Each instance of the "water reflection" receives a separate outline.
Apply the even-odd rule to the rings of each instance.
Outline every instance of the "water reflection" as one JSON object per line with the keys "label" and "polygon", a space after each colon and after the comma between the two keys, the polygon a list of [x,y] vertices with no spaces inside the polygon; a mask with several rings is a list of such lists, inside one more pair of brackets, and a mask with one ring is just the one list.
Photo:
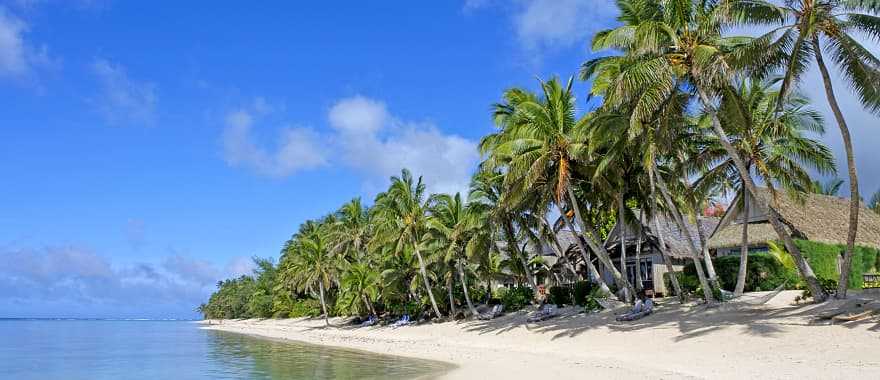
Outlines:
{"label": "water reflection", "polygon": [[402,358],[286,341],[265,340],[239,334],[214,331],[208,331],[208,360],[212,363],[208,367],[215,371],[210,376],[216,378],[282,379],[405,379],[434,377],[449,368],[440,363]]}

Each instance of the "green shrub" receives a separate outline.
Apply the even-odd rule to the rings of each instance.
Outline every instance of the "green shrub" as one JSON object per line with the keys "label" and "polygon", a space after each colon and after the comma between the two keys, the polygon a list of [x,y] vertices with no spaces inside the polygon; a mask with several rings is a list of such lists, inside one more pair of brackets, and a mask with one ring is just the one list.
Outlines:
{"label": "green shrub", "polygon": [[[818,277],[821,286],[825,292],[829,294],[833,294],[836,292],[838,284],[839,284],[838,280]],[[812,298],[812,293],[809,288],[803,290],[801,295],[795,298],[796,303]]]}
{"label": "green shrub", "polygon": [[511,311],[518,310],[531,303],[534,292],[530,287],[522,286],[517,287],[497,289],[496,293],[496,297],[499,298],[505,309]]}
{"label": "green shrub", "polygon": [[[766,291],[775,289],[786,282],[788,288],[794,288],[797,281],[796,274],[785,268],[777,259],[766,253],[750,254],[748,258],[745,287],[745,291]],[[713,261],[720,285],[725,289],[731,290],[735,288],[739,267],[740,256],[722,256]],[[693,264],[686,267],[686,272],[694,270]]]}
{"label": "green shrub", "polygon": [[291,318],[306,317],[313,317],[321,315],[321,306],[319,301],[315,299],[309,298],[294,301],[291,305],[291,308],[287,316]]}
{"label": "green shrub", "polygon": [[600,288],[593,288],[589,293],[584,299],[583,306],[586,312],[601,310],[602,308],[601,304],[599,303],[599,299],[604,299],[605,297]]}
{"label": "green shrub", "polygon": [[[839,279],[838,264],[838,259],[845,250],[845,245],[835,245],[809,241],[799,240],[795,240],[796,244],[806,258],[818,278],[823,279]],[[848,280],[848,287],[852,289],[859,289],[863,287],[863,274],[877,269],[878,252],[880,253],[877,249],[860,246],[856,246],[854,251],[851,265],[850,276]]]}
{"label": "green shrub", "polygon": [[587,281],[579,281],[574,284],[572,292],[573,296],[573,303],[580,306],[586,306],[587,300],[593,290],[592,282]]}
{"label": "green shrub", "polygon": [[566,286],[554,286],[549,288],[548,293],[548,301],[550,304],[563,305],[568,304],[572,304],[572,292],[570,287]]}

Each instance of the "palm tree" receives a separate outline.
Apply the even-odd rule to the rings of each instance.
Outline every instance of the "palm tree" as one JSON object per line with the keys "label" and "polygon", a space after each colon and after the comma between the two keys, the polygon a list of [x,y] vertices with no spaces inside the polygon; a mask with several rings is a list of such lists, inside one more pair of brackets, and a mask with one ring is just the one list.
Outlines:
{"label": "palm tree", "polygon": [[844,182],[844,181],[838,178],[832,178],[825,182],[824,183],[818,180],[814,180],[811,185],[810,192],[817,194],[827,195],[832,196],[838,196],[840,189]]}
{"label": "palm tree", "polygon": [[[632,6],[639,12],[624,11],[622,21],[635,23],[598,34],[593,43],[594,50],[621,49],[626,55],[586,62],[584,71],[591,76],[598,67],[615,67],[603,85],[612,96],[607,98],[618,104],[635,103],[632,114],[633,125],[639,127],[669,99],[672,94],[683,88],[693,93],[709,117],[711,128],[726,152],[732,159],[747,190],[753,195],[759,193],[743,158],[739,156],[722,126],[716,101],[724,88],[729,87],[733,71],[751,60],[759,49],[747,49],[750,39],[741,37],[725,37],[721,34],[727,20],[731,20],[729,2],[679,0],[653,1],[620,0],[620,8]],[[812,269],[801,253],[770,203],[775,203],[775,190],[771,187],[774,197],[768,202],[762,199],[755,199],[763,208],[768,209],[768,220],[795,260],[799,271],[817,301],[826,300],[827,294],[821,287]],[[661,176],[657,176],[658,185],[664,198],[670,203],[669,195]],[[673,216],[677,221],[681,218],[673,211]]]}
{"label": "palm tree", "polygon": [[363,258],[367,255],[367,248],[373,233],[369,209],[363,206],[360,198],[354,198],[342,206],[336,214],[337,215],[335,223],[331,226],[330,235],[333,245],[334,252],[339,254],[352,261],[357,261]]}
{"label": "palm tree", "polygon": [[319,226],[311,230],[307,228],[304,234],[300,235],[290,247],[291,262],[286,275],[292,285],[300,291],[312,289],[317,285],[319,292],[319,297],[326,325],[329,326],[329,317],[325,297],[325,291],[330,288],[337,278],[339,271],[338,263],[329,246],[326,234],[326,226]]}
{"label": "palm tree", "polygon": [[877,190],[872,196],[870,201],[868,205],[868,207],[877,213],[880,214],[880,190]]}
{"label": "palm tree", "polygon": [[875,113],[880,112],[880,60],[854,38],[860,34],[876,39],[880,36],[880,6],[874,1],[848,0],[810,0],[788,1],[780,5],[761,0],[751,0],[734,2],[735,17],[739,22],[763,25],[773,25],[774,29],[756,40],[763,44],[773,40],[767,52],[768,60],[777,65],[763,65],[769,68],[776,66],[784,66],[785,76],[782,86],[779,107],[800,80],[814,58],[821,74],[828,102],[840,130],[846,154],[850,188],[849,226],[845,253],[836,296],[845,299],[857,231],[860,199],[853,147],[849,128],[837,100],[825,60],[825,53],[838,68],[847,84],[856,92],[863,106]]}
{"label": "palm tree", "polygon": [[[746,167],[751,171],[754,167],[756,177],[765,183],[776,183],[793,193],[804,193],[812,190],[816,184],[811,180],[808,168],[823,174],[836,173],[832,152],[822,142],[805,136],[806,132],[824,134],[823,119],[819,113],[808,108],[808,100],[801,96],[791,96],[784,101],[782,110],[777,110],[779,92],[772,88],[774,82],[742,81],[736,91],[727,91],[719,111],[722,123],[739,155],[746,159]],[[749,192],[745,190],[734,163],[717,141],[709,139],[690,164],[694,171],[702,170],[701,177],[696,183],[697,188],[716,188],[735,189],[741,196],[743,215],[749,215]],[[746,218],[743,223],[740,263],[734,295],[739,296],[744,290],[748,259],[748,223]],[[703,125],[710,123],[709,117],[705,115],[701,121]]]}
{"label": "palm tree", "polygon": [[379,295],[379,287],[380,273],[372,263],[364,261],[349,264],[345,269],[340,282],[340,296],[337,302],[337,306],[352,312],[357,312],[362,309],[358,305],[363,305],[366,311],[372,315],[377,315],[373,302]]}
{"label": "palm tree", "polygon": [[447,194],[440,194],[433,197],[430,207],[431,216],[428,222],[428,238],[433,246],[449,265],[454,268],[458,275],[468,308],[471,314],[475,316],[477,312],[470,298],[463,262],[467,262],[466,248],[473,228],[474,216],[469,212],[475,212],[473,208],[468,208],[462,200],[460,194],[456,193],[454,197]]}
{"label": "palm tree", "polygon": [[[503,167],[507,170],[504,181],[505,194],[501,204],[518,205],[528,196],[536,194],[556,206],[571,231],[575,232],[568,211],[572,211],[574,218],[580,225],[583,239],[608,269],[619,289],[626,289],[629,295],[635,294],[632,286],[614,265],[603,245],[599,243],[598,233],[582,218],[572,182],[574,176],[586,160],[589,147],[587,137],[589,131],[588,118],[576,118],[575,98],[572,92],[572,78],[564,85],[554,78],[547,82],[541,81],[542,98],[521,89],[508,90],[504,97],[509,102],[496,105],[495,119],[502,131],[484,138],[480,145],[482,153],[489,156],[483,164],[489,167]],[[576,239],[593,278],[600,278],[592,264],[581,239]]]}
{"label": "palm tree", "polygon": [[[493,251],[501,253],[502,249],[498,243],[502,239],[509,258],[517,261],[521,268],[529,268],[528,259],[525,253],[520,249],[516,232],[516,224],[521,221],[521,213],[502,203],[504,195],[503,183],[505,177],[500,171],[493,169],[489,170],[484,168],[474,175],[470,184],[469,205],[473,212],[483,216],[482,228],[475,232],[471,244],[471,251],[480,250],[487,253]],[[537,298],[538,291],[536,280],[530,271],[524,269],[523,273]]]}
{"label": "palm tree", "polygon": [[427,264],[421,253],[428,218],[427,213],[428,206],[425,193],[426,189],[421,177],[415,180],[409,170],[403,169],[400,177],[395,176],[391,178],[391,186],[387,191],[377,196],[374,211],[377,222],[377,231],[381,236],[381,240],[391,244],[396,255],[407,249],[412,249],[419,263],[419,267],[426,291],[435,315],[439,318],[443,318],[436,302],[427,270]]}

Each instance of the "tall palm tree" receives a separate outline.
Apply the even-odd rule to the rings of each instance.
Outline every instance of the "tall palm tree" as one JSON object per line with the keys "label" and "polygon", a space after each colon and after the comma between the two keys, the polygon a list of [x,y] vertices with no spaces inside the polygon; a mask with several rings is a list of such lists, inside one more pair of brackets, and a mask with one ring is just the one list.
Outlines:
{"label": "tall palm tree", "polygon": [[[726,152],[732,159],[747,190],[754,196],[758,191],[743,158],[738,155],[721,123],[717,101],[724,88],[729,86],[734,71],[756,56],[756,48],[747,49],[750,39],[742,37],[724,37],[721,32],[731,18],[729,2],[681,0],[652,1],[647,0],[620,0],[622,8],[631,5],[646,9],[638,12],[639,18],[628,17],[622,20],[633,24],[598,34],[593,45],[594,50],[621,49],[626,54],[602,61],[587,62],[585,71],[592,76],[596,66],[615,66],[614,80],[604,86],[612,91],[614,102],[637,102],[632,114],[633,125],[639,127],[670,98],[671,94],[684,88],[693,94],[709,117],[711,128]],[[794,258],[799,272],[817,301],[826,300],[827,294],[820,285],[812,269],[795,244],[792,237],[780,220],[779,215],[770,205],[776,203],[775,190],[770,186],[773,195],[769,202],[762,199],[754,200],[768,211],[768,221]],[[664,198],[669,198],[667,188],[658,175],[658,185]],[[675,220],[680,218],[673,213]]]}
{"label": "tall palm tree", "polygon": [[[527,254],[521,250],[516,232],[516,224],[521,218],[520,212],[503,203],[504,191],[503,184],[505,176],[498,170],[483,168],[474,175],[470,184],[469,203],[472,211],[484,217],[483,227],[476,231],[471,243],[472,250],[481,247],[484,252],[494,251],[500,253],[505,250],[509,258],[517,261],[520,268],[529,268]],[[537,298],[538,292],[537,284],[532,272],[524,269],[523,273]],[[504,242],[504,249],[498,244],[499,240]]]}
{"label": "tall palm tree", "polygon": [[[722,123],[739,155],[745,159],[747,169],[755,171],[755,176],[765,183],[775,183],[794,193],[810,192],[814,185],[808,170],[812,169],[821,174],[831,174],[836,172],[833,156],[829,148],[820,141],[807,137],[804,133],[824,134],[822,115],[808,107],[808,100],[801,96],[791,96],[784,100],[782,110],[777,110],[779,92],[773,89],[773,82],[741,81],[736,91],[727,91],[719,111]],[[709,139],[690,164],[694,172],[700,171],[701,176],[696,183],[697,188],[718,187],[738,191],[744,216],[749,214],[749,192],[745,190],[734,163],[717,141]],[[746,216],[743,223],[740,263],[734,295],[739,296],[744,290],[748,259],[748,220]],[[710,121],[705,114],[701,121],[705,129]]]}
{"label": "tall palm tree", "polygon": [[443,258],[457,272],[469,311],[473,315],[477,315],[476,309],[471,301],[467,285],[467,281],[464,269],[464,264],[467,260],[466,249],[471,233],[473,216],[469,215],[467,207],[462,200],[460,194],[456,193],[453,197],[447,194],[439,194],[433,197],[429,207],[431,216],[427,222],[428,232],[428,238],[433,246]]}
{"label": "tall palm tree", "polygon": [[768,60],[776,65],[761,64],[766,67],[783,66],[785,71],[779,103],[781,109],[783,100],[798,83],[814,58],[822,77],[827,100],[837,122],[845,148],[850,188],[849,226],[845,253],[836,296],[845,299],[857,232],[860,199],[853,147],[849,128],[837,100],[826,61],[825,53],[837,67],[850,88],[854,90],[863,106],[875,113],[880,113],[880,60],[855,39],[857,35],[863,35],[873,39],[880,38],[880,5],[875,1],[853,0],[809,0],[787,1],[780,5],[761,0],[734,1],[734,15],[738,22],[762,25],[772,25],[775,29],[758,38],[758,42],[773,41],[768,50]]}
{"label": "tall palm tree", "polygon": [[291,244],[289,253],[292,259],[286,276],[294,287],[300,291],[312,289],[317,285],[323,315],[327,326],[329,326],[329,315],[325,297],[325,293],[337,279],[339,272],[339,264],[329,246],[324,225],[308,231],[296,239],[295,243]]}
{"label": "tall palm tree", "polygon": [[342,206],[336,214],[336,220],[331,227],[330,232],[330,238],[332,241],[334,251],[352,261],[358,261],[367,255],[367,250],[373,231],[372,225],[370,219],[370,213],[369,209],[363,206],[360,198],[354,198]]}
{"label": "tall palm tree", "polygon": [[424,286],[435,314],[438,318],[442,317],[433,293],[426,262],[422,255],[423,239],[425,235],[428,216],[427,211],[428,207],[426,193],[426,189],[421,177],[415,180],[409,170],[403,169],[400,177],[392,176],[390,188],[377,196],[374,211],[377,222],[377,232],[381,236],[380,240],[390,243],[394,248],[395,255],[411,248],[419,263],[419,267]]}
{"label": "tall palm tree", "polygon": [[[508,102],[496,105],[495,118],[501,131],[483,139],[480,145],[482,153],[489,158],[483,163],[489,167],[504,167],[507,171],[505,177],[505,196],[501,203],[517,205],[530,194],[540,194],[555,205],[571,231],[575,232],[567,210],[572,211],[575,221],[580,224],[583,239],[609,271],[619,289],[626,289],[629,295],[635,294],[632,286],[614,265],[594,228],[586,223],[582,216],[572,183],[577,170],[583,168],[583,161],[587,160],[589,127],[587,118],[577,118],[571,79],[564,85],[554,78],[546,82],[540,81],[542,94],[540,98],[524,90],[518,89],[510,90],[504,95]],[[589,258],[581,239],[576,239],[592,276],[599,277]]]}

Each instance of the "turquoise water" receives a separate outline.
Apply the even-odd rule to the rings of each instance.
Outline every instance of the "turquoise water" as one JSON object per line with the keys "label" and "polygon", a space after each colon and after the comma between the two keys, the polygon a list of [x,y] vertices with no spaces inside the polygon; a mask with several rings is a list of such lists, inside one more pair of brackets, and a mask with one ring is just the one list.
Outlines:
{"label": "turquoise water", "polygon": [[296,379],[403,379],[432,377],[447,368],[437,363],[296,343],[260,339],[233,333],[203,330],[195,322],[173,321],[40,320],[0,320],[0,379]]}

